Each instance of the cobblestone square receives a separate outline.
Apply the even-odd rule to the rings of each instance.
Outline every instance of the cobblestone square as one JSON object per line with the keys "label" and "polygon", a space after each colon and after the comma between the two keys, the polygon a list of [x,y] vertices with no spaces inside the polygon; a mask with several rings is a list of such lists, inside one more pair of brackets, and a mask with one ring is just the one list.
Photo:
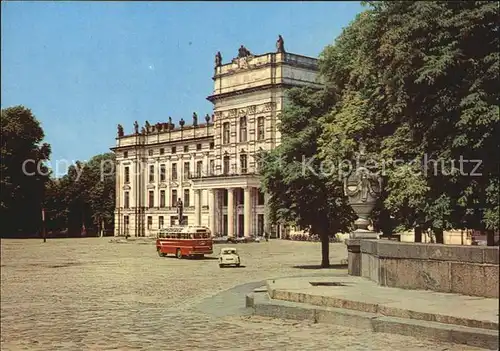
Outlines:
{"label": "cobblestone square", "polygon": [[[243,350],[474,350],[470,347],[438,343],[395,335],[375,333],[341,327],[253,317],[246,314],[244,308],[244,295],[263,284],[262,280],[287,276],[327,275],[333,270],[303,269],[294,267],[316,265],[320,262],[320,243],[273,240],[268,242],[237,245],[244,267],[220,269],[214,259],[221,246],[216,244],[213,257],[202,260],[179,260],[173,257],[161,258],[156,254],[154,245],[133,243],[126,244],[110,243],[108,238],[50,239],[45,243],[40,240],[1,240],[1,350]],[[339,263],[346,255],[345,244],[331,244],[331,264]]]}

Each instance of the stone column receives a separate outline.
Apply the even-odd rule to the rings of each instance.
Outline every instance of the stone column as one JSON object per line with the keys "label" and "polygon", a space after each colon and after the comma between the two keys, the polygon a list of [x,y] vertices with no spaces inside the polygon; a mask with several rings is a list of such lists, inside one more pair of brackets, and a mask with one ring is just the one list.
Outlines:
{"label": "stone column", "polygon": [[235,220],[234,216],[235,208],[235,204],[234,200],[235,196],[235,189],[233,188],[228,188],[228,204],[227,208],[228,228],[228,237],[234,237],[234,226]]}
{"label": "stone column", "polygon": [[195,217],[195,225],[198,226],[201,224],[201,203],[200,194],[201,190],[197,189],[195,189],[194,192],[194,197]]}
{"label": "stone column", "polygon": [[251,230],[252,211],[252,206],[251,199],[252,201],[251,192],[252,188],[250,187],[245,187],[244,190],[244,236],[247,237],[251,236]]}
{"label": "stone column", "polygon": [[209,216],[209,228],[211,232],[212,237],[216,234],[216,189],[209,189],[208,192],[208,196]]}

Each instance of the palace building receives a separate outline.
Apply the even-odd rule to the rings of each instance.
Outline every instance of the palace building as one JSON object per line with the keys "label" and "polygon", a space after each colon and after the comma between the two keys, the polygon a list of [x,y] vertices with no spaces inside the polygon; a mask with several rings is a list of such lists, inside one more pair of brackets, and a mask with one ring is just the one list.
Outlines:
{"label": "palace building", "polygon": [[291,87],[306,86],[321,88],[321,84],[317,82],[317,59],[286,52],[280,35],[276,47],[276,52],[254,55],[241,45],[237,57],[226,63],[222,62],[221,54],[217,53],[215,60],[213,93],[206,98],[213,103],[213,114],[198,118],[195,112],[189,124],[181,119],[178,126],[171,122],[150,124],[146,121],[141,129],[136,121],[132,133],[124,133],[123,127],[119,124],[116,146],[112,148],[116,155],[116,188],[115,235],[146,236],[156,235],[160,228],[178,224],[178,202],[182,200],[183,214],[183,224],[208,226],[215,236],[251,236],[276,233],[276,227],[267,222],[265,213],[266,196],[260,189],[256,156],[260,151],[273,149],[280,144],[280,134],[277,127],[280,114],[286,104],[285,91]]}

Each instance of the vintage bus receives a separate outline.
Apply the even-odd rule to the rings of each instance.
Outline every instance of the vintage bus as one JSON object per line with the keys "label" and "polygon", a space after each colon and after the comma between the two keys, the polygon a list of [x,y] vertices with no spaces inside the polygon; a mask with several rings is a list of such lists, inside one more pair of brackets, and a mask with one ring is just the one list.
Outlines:
{"label": "vintage bus", "polygon": [[169,254],[173,254],[180,259],[184,257],[203,257],[204,255],[213,253],[213,243],[210,230],[206,227],[200,226],[176,226],[160,229],[157,236],[156,245],[157,252],[160,257],[164,257]]}

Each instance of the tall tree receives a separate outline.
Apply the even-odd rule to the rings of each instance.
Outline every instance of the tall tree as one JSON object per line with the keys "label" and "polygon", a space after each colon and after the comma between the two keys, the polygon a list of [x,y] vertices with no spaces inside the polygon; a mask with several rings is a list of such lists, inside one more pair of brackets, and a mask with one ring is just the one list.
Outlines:
{"label": "tall tree", "polygon": [[0,198],[0,219],[1,225],[0,230],[2,235],[12,235],[33,234],[39,230],[41,221],[41,204],[44,192],[44,185],[47,181],[49,173],[45,163],[49,158],[51,150],[47,143],[42,143],[44,133],[39,122],[30,110],[22,106],[15,106],[1,110],[1,131]]}
{"label": "tall tree", "polygon": [[[359,16],[322,55],[321,70],[329,89],[337,94],[338,100],[333,110],[322,119],[325,127],[320,146],[325,157],[350,157],[357,144],[353,141],[360,138],[366,141],[372,156],[384,162],[388,196],[384,202],[402,228],[412,228],[416,223],[435,232],[438,241],[442,242],[442,231],[449,228],[498,229],[498,161],[492,157],[499,149],[499,98],[495,88],[498,81],[499,68],[498,5],[492,2],[394,2],[370,2],[370,8]],[[474,169],[477,162],[472,160],[481,160],[479,169]],[[405,161],[403,165],[395,165],[395,160]],[[469,161],[459,166],[459,160]]]}
{"label": "tall tree", "polygon": [[271,222],[293,223],[310,232],[320,236],[322,245],[322,254],[321,267],[329,267],[329,237],[339,232],[345,232],[355,218],[350,207],[347,205],[341,182],[337,180],[329,181],[336,178],[336,174],[331,174],[331,169],[322,169],[321,161],[317,156],[317,140],[322,130],[318,120],[326,111],[328,98],[323,91],[316,91],[309,88],[295,88],[288,91],[289,104],[280,117],[281,144],[276,148],[268,153],[260,154],[259,167],[263,188],[270,195],[268,205]]}

